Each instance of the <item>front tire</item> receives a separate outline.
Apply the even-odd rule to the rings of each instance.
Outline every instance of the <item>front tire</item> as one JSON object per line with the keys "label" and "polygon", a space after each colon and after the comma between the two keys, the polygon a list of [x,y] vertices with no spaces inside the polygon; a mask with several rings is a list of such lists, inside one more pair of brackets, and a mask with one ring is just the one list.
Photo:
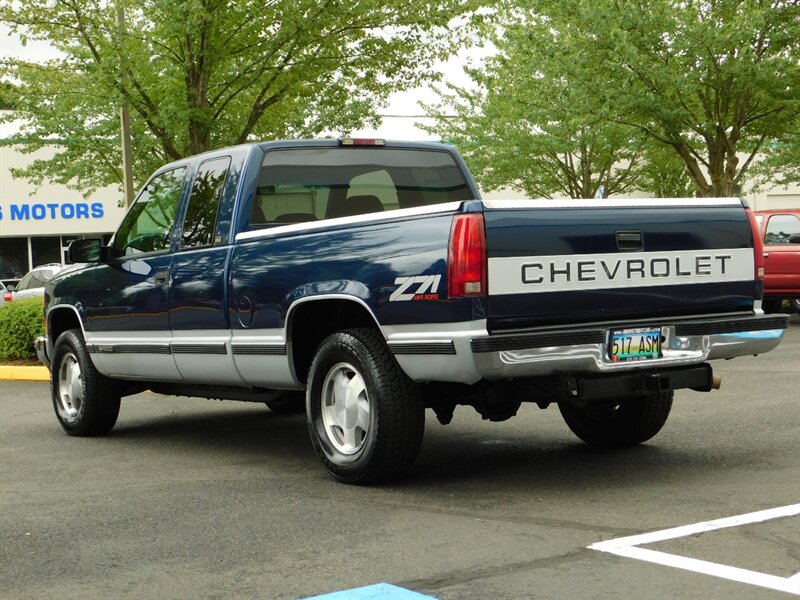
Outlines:
{"label": "front tire", "polygon": [[424,407],[419,389],[402,371],[379,333],[369,329],[352,329],[330,335],[321,343],[311,366],[306,397],[308,426],[313,447],[330,473],[340,481],[353,484],[375,483],[397,478],[410,468],[419,452],[424,430]]}
{"label": "front tire", "polygon": [[625,398],[616,403],[607,402],[590,404],[583,407],[578,407],[565,403],[559,403],[559,408],[566,423],[575,435],[588,444],[607,447],[621,447],[637,445],[650,439],[658,433],[665,423],[671,410],[674,392],[670,391],[651,394],[644,396]]}
{"label": "front tire", "polygon": [[61,425],[68,434],[78,436],[92,436],[105,434],[113,428],[118,416],[121,397],[116,382],[100,374],[93,366],[80,329],[72,329],[61,334],[55,344],[51,369],[51,396],[56,415]]}

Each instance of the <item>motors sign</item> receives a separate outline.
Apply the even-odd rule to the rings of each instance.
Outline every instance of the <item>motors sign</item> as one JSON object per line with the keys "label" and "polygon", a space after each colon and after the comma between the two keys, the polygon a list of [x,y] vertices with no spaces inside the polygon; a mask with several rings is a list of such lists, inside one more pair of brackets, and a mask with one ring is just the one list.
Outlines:
{"label": "motors sign", "polygon": [[27,236],[102,233],[114,231],[125,211],[114,202],[91,199],[84,199],[60,201],[39,200],[34,198],[28,201],[17,201],[5,202],[0,199],[0,236]]}
{"label": "motors sign", "polygon": [[106,213],[102,202],[66,202],[59,203],[10,204],[7,210],[8,215],[4,214],[3,206],[0,206],[0,220],[7,219],[12,221],[49,220],[61,219],[65,220],[76,219],[102,219]]}

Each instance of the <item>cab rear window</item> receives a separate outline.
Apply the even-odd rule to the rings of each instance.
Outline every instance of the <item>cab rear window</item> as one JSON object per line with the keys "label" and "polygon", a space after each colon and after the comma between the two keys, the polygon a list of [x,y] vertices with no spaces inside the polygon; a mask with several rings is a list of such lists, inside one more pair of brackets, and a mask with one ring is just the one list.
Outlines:
{"label": "cab rear window", "polygon": [[299,149],[279,149],[267,153],[262,164],[250,220],[251,228],[313,221],[465,200],[472,198],[464,176],[450,153],[441,151],[382,148],[303,148]]}

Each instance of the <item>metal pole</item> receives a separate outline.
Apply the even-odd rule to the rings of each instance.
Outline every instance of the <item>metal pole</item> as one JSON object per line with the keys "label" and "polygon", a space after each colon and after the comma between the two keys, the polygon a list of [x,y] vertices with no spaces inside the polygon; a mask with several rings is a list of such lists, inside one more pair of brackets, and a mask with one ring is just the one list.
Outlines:
{"label": "metal pole", "polygon": [[[134,198],[131,145],[130,117],[128,104],[123,100],[120,110],[122,163],[123,171],[123,191],[126,206],[130,206]],[[123,43],[126,32],[124,9],[123,4],[121,0],[116,0],[117,16],[120,44],[120,61],[122,64]],[[127,78],[123,67],[121,77],[122,85],[125,86]]]}

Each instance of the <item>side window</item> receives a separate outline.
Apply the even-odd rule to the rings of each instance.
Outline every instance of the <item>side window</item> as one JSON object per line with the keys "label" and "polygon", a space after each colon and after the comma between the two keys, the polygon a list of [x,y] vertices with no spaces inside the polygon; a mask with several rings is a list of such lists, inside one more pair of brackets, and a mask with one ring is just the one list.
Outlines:
{"label": "side window", "polygon": [[800,219],[793,215],[785,214],[787,215],[772,215],[769,219],[766,230],[764,242],[767,244],[789,244],[789,237],[793,234],[800,233]]}
{"label": "side window", "polygon": [[33,277],[33,273],[29,273],[20,280],[16,287],[16,291],[22,291],[34,286],[32,285]]}
{"label": "side window", "polygon": [[201,164],[191,190],[181,238],[181,248],[209,246],[214,243],[214,233],[216,229],[217,215],[225,181],[231,161],[230,157],[222,157],[207,161]]}
{"label": "side window", "polygon": [[113,254],[119,256],[168,250],[171,236],[181,198],[181,193],[187,170],[185,166],[158,175],[148,183],[125,218],[114,239]]}

